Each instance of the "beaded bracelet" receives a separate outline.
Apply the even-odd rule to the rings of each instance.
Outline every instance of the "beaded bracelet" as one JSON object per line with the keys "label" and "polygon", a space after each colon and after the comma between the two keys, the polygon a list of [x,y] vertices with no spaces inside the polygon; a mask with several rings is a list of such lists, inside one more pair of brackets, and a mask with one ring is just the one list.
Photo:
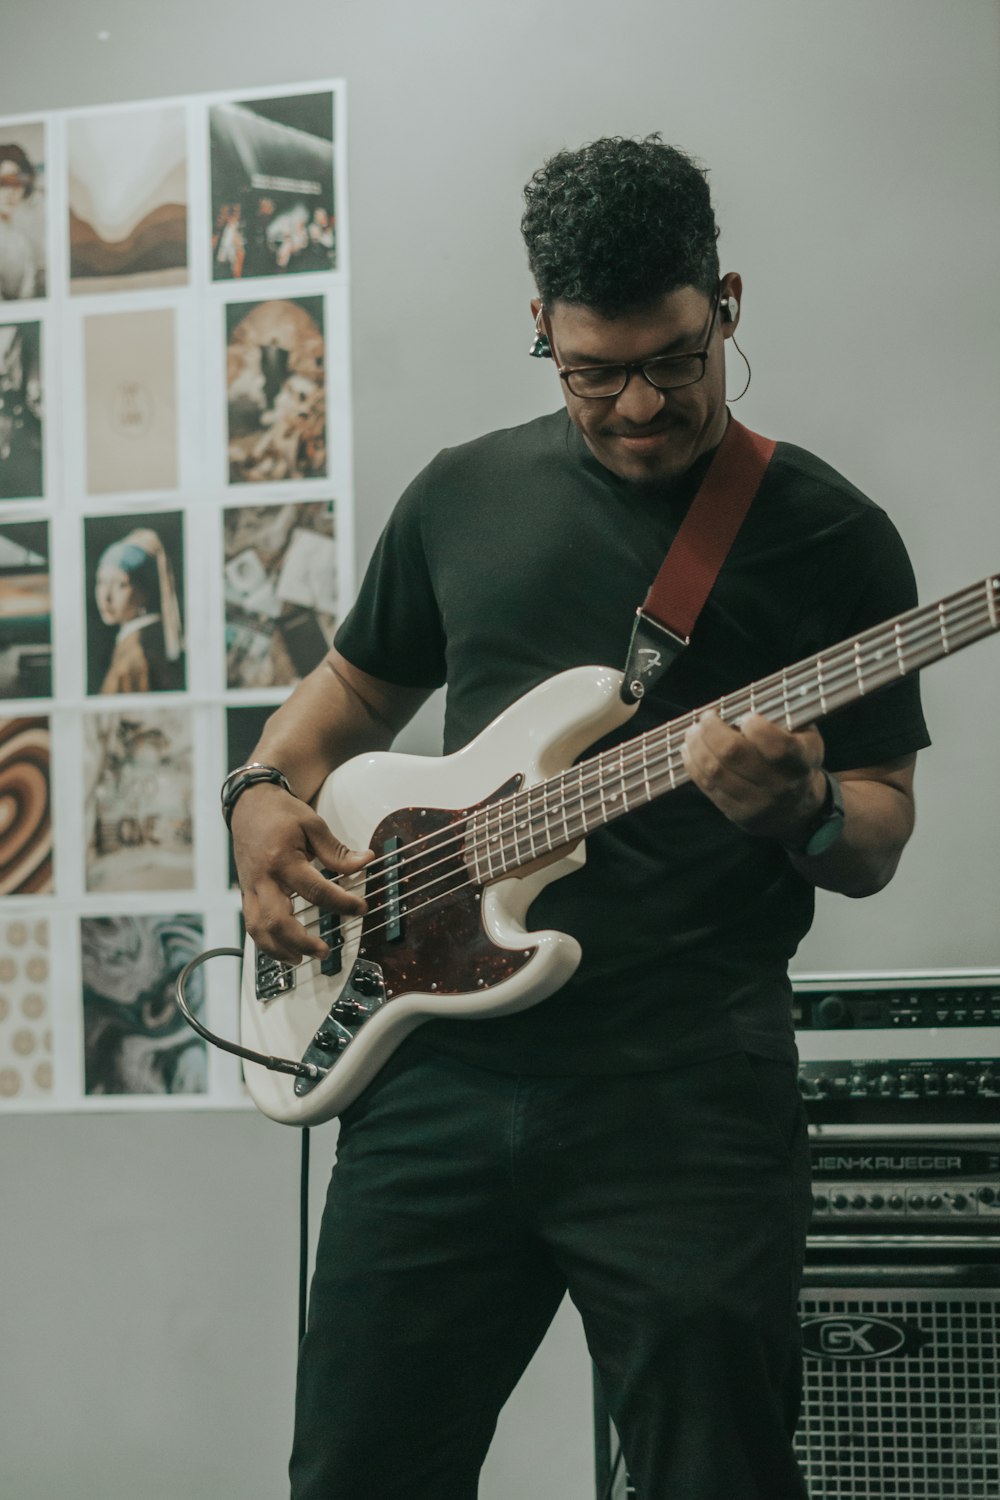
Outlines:
{"label": "beaded bracelet", "polygon": [[278,768],[264,763],[252,762],[240,767],[229,773],[222,784],[221,791],[221,804],[223,814],[227,827],[231,827],[232,810],[238,798],[248,787],[261,782],[270,782],[278,785],[291,794],[291,787],[285,775]]}

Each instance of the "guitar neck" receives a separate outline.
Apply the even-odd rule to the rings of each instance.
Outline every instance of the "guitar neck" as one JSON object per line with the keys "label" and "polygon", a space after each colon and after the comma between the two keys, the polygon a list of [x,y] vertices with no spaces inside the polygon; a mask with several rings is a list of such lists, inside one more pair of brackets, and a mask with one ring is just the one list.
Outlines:
{"label": "guitar neck", "polygon": [[993,575],[933,604],[915,608],[842,643],[577,764],[566,771],[493,803],[477,816],[473,848],[468,851],[477,869],[492,879],[512,872],[558,849],[568,847],[595,830],[689,781],[680,752],[687,729],[710,709],[731,726],[753,711],[793,731],[894,683],[1000,629],[1000,575]]}

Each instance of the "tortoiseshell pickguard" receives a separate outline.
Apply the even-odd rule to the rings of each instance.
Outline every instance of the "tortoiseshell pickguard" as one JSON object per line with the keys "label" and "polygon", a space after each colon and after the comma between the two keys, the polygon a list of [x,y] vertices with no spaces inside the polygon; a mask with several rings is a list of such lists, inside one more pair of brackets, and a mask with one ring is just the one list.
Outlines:
{"label": "tortoiseshell pickguard", "polygon": [[[506,949],[495,945],[482,922],[482,885],[474,880],[463,858],[466,821],[474,812],[519,789],[522,778],[517,775],[476,806],[463,809],[406,808],[393,812],[377,826],[370,843],[379,858],[389,839],[399,839],[396,857],[401,869],[400,884],[403,912],[400,937],[391,936],[386,924],[386,878],[376,869],[365,886],[369,910],[363,923],[358,957],[379,965],[385,981],[387,1002],[405,993],[462,994],[489,989],[519,971],[532,956],[534,949]],[[421,850],[422,841],[453,827],[455,838],[440,849],[441,839],[431,838],[429,849]]]}

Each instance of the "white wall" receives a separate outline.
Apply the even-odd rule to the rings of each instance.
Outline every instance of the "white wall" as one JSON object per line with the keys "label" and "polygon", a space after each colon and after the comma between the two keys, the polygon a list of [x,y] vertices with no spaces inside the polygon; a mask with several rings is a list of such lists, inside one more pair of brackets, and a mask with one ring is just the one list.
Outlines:
{"label": "white wall", "polygon": [[[750,426],[815,448],[889,508],[909,541],[925,599],[1000,567],[994,444],[1000,398],[997,328],[1000,305],[1000,28],[996,0],[621,0],[615,9],[591,0],[422,0],[175,1],[153,7],[126,0],[40,0],[4,9],[0,63],[2,114],[343,75],[349,84],[358,541],[363,560],[399,488],[439,446],[538,413],[557,400],[551,368],[527,361],[529,286],[517,229],[521,183],[550,151],[607,133],[662,132],[709,163],[721,221],[723,266],[744,272],[743,343],[755,367],[752,393],[738,410]],[[0,1495],[6,1500],[174,1500],[272,1500],[284,1493],[295,1330],[296,1137],[254,1116],[5,1118],[0,1186]],[[824,898],[800,968],[990,964],[1000,962],[996,749],[1000,716],[1000,648],[989,642],[928,674],[924,687],[935,747],[921,759],[919,829],[900,876],[884,895],[863,904]],[[566,1314],[505,1414],[483,1486],[484,1500],[581,1500],[589,1489],[588,1372],[576,1321]],[[314,1200],[335,1142],[332,1128],[315,1141]],[[431,748],[434,711],[423,716],[407,743]]]}

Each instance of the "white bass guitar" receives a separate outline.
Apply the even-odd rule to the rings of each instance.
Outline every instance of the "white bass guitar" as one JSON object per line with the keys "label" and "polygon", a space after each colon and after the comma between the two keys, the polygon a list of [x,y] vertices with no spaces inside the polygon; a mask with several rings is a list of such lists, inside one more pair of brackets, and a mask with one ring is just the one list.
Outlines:
{"label": "white bass guitar", "polygon": [[482,1019],[527,1008],[549,996],[570,978],[582,957],[577,941],[559,931],[526,931],[526,912],[544,885],[583,864],[585,835],[686,782],[680,749],[688,726],[708,707],[732,724],[753,710],[795,730],[1000,628],[1000,574],[931,605],[913,609],[861,635],[574,765],[589,744],[624,723],[636,709],[620,698],[621,674],[606,667],[582,667],[559,674],[519,699],[461,751],[438,759],[387,752],[358,756],[331,773],[318,795],[317,810],[347,847],[375,849],[375,861],[344,883],[363,886],[369,909],[363,918],[340,917],[296,901],[297,916],[329,943],[329,956],[290,967],[246,943],[241,999],[241,1042],[256,1053],[291,1061],[298,1073],[246,1063],[247,1085],[258,1108],[278,1122],[307,1126],[330,1119],[351,1104],[408,1032],[430,1017]]}

